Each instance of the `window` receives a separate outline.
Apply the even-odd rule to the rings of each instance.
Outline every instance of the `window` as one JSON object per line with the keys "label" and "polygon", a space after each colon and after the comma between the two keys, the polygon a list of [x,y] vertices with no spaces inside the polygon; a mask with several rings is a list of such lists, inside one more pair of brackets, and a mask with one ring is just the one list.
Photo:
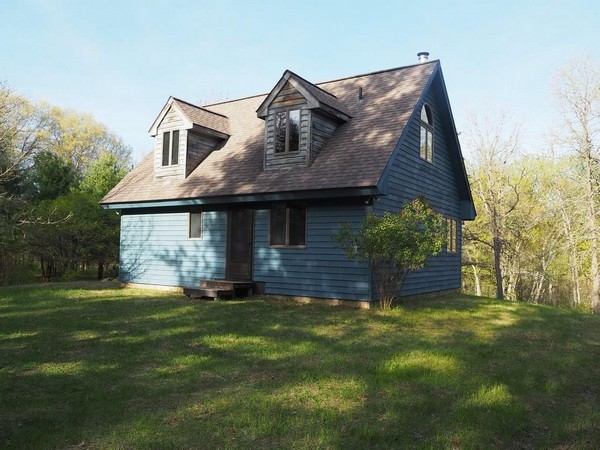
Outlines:
{"label": "window", "polygon": [[179,148],[179,129],[171,132],[163,132],[162,157],[162,166],[176,165],[178,164]]}
{"label": "window", "polygon": [[300,110],[291,110],[275,114],[275,152],[280,153],[295,152],[299,150],[300,144]]}
{"label": "window", "polygon": [[458,238],[457,221],[454,219],[447,218],[447,252],[452,253],[457,253],[457,236]]}
{"label": "window", "polygon": [[202,212],[189,212],[189,239],[202,239]]}
{"label": "window", "polygon": [[180,131],[176,130],[172,132],[172,142],[171,161],[171,165],[176,165],[178,164],[179,142],[179,132]]}
{"label": "window", "polygon": [[425,160],[432,163],[433,161],[433,117],[432,112],[429,106],[426,104],[422,106],[420,121],[421,119],[420,138],[420,157]]}
{"label": "window", "polygon": [[288,205],[282,203],[271,206],[270,217],[270,246],[278,246],[301,247],[306,246],[306,207],[302,205]]}

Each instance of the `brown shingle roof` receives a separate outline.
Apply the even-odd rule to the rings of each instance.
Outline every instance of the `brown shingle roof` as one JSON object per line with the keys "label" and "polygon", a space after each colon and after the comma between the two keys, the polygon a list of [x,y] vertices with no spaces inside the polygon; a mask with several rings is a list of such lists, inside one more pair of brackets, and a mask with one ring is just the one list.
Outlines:
{"label": "brown shingle roof", "polygon": [[173,98],[174,102],[190,120],[192,122],[197,125],[220,132],[224,134],[230,135],[229,130],[229,122],[227,117],[223,115],[192,104],[176,98]]}
{"label": "brown shingle roof", "polygon": [[[263,95],[207,106],[203,108],[229,118],[230,137],[221,149],[213,152],[185,179],[153,179],[153,154],[149,155],[134,169],[103,199],[102,203],[121,203],[198,198],[203,197],[274,193],[323,189],[375,187],[380,179],[392,153],[428,82],[439,62],[431,62],[322,83],[318,85],[345,104],[353,118],[339,126],[309,168],[263,171],[265,122],[257,117],[256,111],[267,96]],[[359,86],[363,89],[364,101],[358,102]]]}

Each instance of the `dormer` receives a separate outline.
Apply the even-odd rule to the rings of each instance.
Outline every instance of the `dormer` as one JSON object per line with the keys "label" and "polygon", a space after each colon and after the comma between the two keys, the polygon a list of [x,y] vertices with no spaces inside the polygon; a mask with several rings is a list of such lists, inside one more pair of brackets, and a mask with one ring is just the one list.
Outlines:
{"label": "dormer", "polygon": [[265,170],[272,170],[282,168],[307,167],[312,163],[335,130],[340,125],[350,120],[351,115],[348,109],[337,97],[302,78],[292,72],[287,70],[257,110],[257,116],[265,121],[265,149],[264,166]]}
{"label": "dormer", "polygon": [[170,177],[182,179],[187,177],[211,152],[219,149],[230,136],[228,117],[178,99],[170,97],[149,130],[150,135],[155,138],[154,178]]}

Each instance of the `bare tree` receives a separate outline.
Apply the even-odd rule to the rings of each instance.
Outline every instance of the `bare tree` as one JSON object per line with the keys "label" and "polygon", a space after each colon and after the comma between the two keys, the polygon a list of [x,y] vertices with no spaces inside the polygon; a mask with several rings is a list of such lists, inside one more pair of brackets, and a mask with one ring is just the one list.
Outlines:
{"label": "bare tree", "polygon": [[493,120],[487,119],[483,125],[473,120],[474,126],[467,139],[467,143],[471,150],[472,156],[472,163],[470,167],[470,178],[479,214],[478,219],[475,223],[467,225],[465,236],[466,240],[476,241],[491,248],[493,255],[493,263],[496,286],[496,298],[504,300],[505,294],[503,269],[508,265],[504,260],[507,253],[508,219],[520,202],[520,185],[524,174],[508,169],[519,153],[519,128],[515,127],[507,133],[504,114],[497,119]]}
{"label": "bare tree", "polygon": [[599,182],[600,170],[600,67],[588,58],[579,58],[573,60],[564,68],[559,71],[554,87],[554,91],[563,124],[561,143],[565,150],[574,156],[579,172],[579,179],[582,189],[581,204],[586,213],[587,235],[590,251],[591,303],[595,313],[600,315],[600,266],[598,257],[600,233],[598,219],[598,203],[600,195],[600,186]]}
{"label": "bare tree", "polygon": [[4,83],[0,83],[0,185],[14,178],[17,174],[33,155],[40,146],[40,132],[47,123],[46,117],[38,111],[23,97],[13,94]]}

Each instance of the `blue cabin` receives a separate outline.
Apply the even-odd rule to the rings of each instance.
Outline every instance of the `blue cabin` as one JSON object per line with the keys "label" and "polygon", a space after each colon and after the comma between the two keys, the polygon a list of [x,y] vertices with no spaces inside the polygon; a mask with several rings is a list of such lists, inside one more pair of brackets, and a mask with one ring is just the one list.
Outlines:
{"label": "blue cabin", "polygon": [[368,213],[396,212],[406,202],[423,195],[447,220],[449,233],[445,251],[431,259],[427,267],[410,275],[401,294],[410,295],[458,290],[461,286],[461,223],[476,217],[471,194],[439,60],[425,61],[413,65],[314,84],[287,70],[269,93],[200,107],[171,96],[148,131],[154,139],[154,149],[102,201],[103,207],[121,211],[120,279],[124,283],[203,289],[219,292],[230,282],[267,294],[336,301],[352,301],[365,306],[377,300],[369,266],[347,259],[331,238],[345,222],[358,226]]}

